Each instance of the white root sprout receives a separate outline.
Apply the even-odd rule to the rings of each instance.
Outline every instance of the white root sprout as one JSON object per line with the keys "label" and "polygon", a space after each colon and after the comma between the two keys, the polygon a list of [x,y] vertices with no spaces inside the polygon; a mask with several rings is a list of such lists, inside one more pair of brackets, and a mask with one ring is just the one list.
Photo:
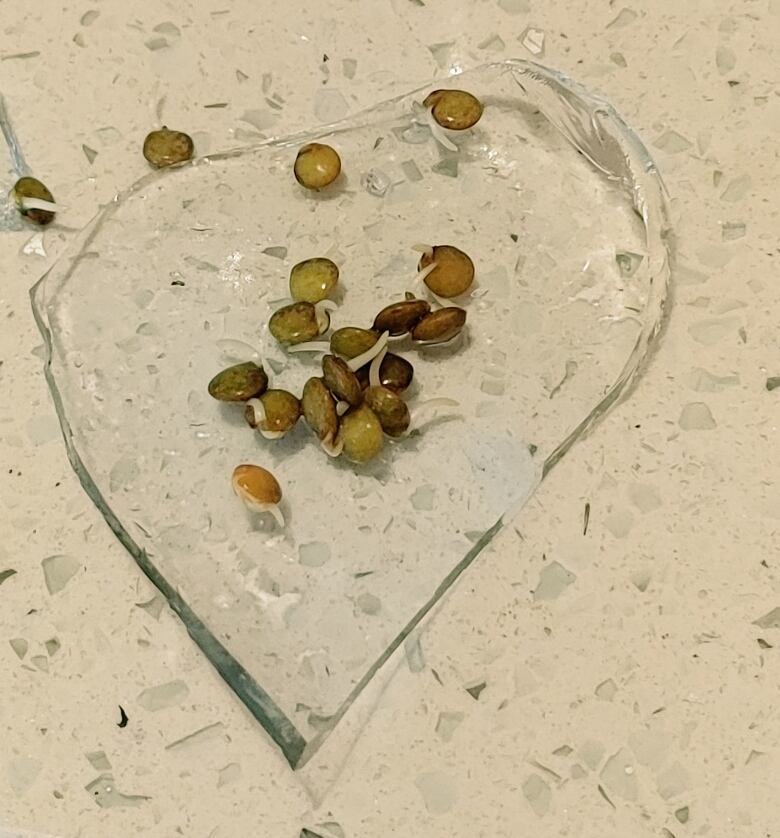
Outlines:
{"label": "white root sprout", "polygon": [[242,495],[241,500],[254,512],[266,512],[273,517],[274,521],[284,530],[285,524],[284,515],[283,515],[278,503],[259,503]]}
{"label": "white root sprout", "polygon": [[465,330],[461,329],[458,333],[445,341],[433,340],[424,341],[420,340],[417,340],[413,342],[415,346],[429,348],[429,347],[442,348],[452,347],[464,337]]}
{"label": "white root sprout", "polygon": [[321,447],[330,457],[335,458],[341,454],[343,449],[343,440],[338,439],[334,442],[332,435],[328,434],[320,443]]}
{"label": "white root sprout", "polygon": [[337,402],[336,407],[336,412],[339,417],[343,416],[350,408],[350,404],[346,401],[341,400]]}
{"label": "white root sprout", "polygon": [[422,243],[417,243],[413,245],[412,244],[411,249],[420,253],[430,258],[433,254],[434,248],[430,245]]}
{"label": "white root sprout", "polygon": [[436,121],[433,115],[433,109],[431,108],[426,111],[427,117],[427,124],[435,140],[439,142],[444,148],[455,152],[460,151],[458,147],[447,135],[445,130]]}
{"label": "white root sprout", "polygon": [[387,353],[387,347],[385,346],[374,358],[371,362],[369,369],[369,385],[373,387],[377,387],[381,386],[380,367]]}
{"label": "white root sprout", "polygon": [[58,211],[58,207],[55,203],[42,199],[31,197],[23,197],[19,199],[19,206],[23,211],[34,210],[42,210],[55,213]]}
{"label": "white root sprout", "polygon": [[433,262],[422,269],[418,271],[417,278],[422,283],[428,275],[433,272],[437,266],[437,262]]}
{"label": "white root sprout", "polygon": [[264,427],[267,418],[265,409],[261,400],[257,398],[247,400],[246,405],[252,409],[253,413],[253,419],[256,428],[264,438],[271,440],[283,437],[287,431],[272,431]]}
{"label": "white root sprout", "polygon": [[307,341],[287,347],[287,351],[292,353],[297,352],[312,352],[326,354],[330,354],[330,344],[326,341]]}
{"label": "white root sprout", "polygon": [[374,345],[364,352],[348,361],[348,365],[351,371],[355,372],[363,366],[371,361],[386,347],[389,336],[389,331],[384,331],[377,340]]}
{"label": "white root sprout", "polygon": [[452,303],[448,300],[436,294],[432,290],[424,281],[427,276],[437,267],[437,263],[434,262],[429,265],[418,272],[417,276],[417,280],[422,291],[427,294],[441,307],[449,307]]}
{"label": "white root sprout", "polygon": [[330,328],[330,316],[329,311],[337,307],[336,304],[328,300],[318,302],[315,306],[315,315],[319,334],[322,335]]}

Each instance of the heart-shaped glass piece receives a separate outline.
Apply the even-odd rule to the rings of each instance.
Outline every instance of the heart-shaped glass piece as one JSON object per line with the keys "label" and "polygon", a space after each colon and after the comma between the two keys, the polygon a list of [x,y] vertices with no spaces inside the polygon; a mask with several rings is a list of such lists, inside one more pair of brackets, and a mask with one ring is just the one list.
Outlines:
{"label": "heart-shaped glass piece", "polygon": [[[195,641],[295,767],[304,765],[392,654],[534,490],[544,475],[635,379],[661,321],[669,276],[663,186],[645,147],[608,104],[556,72],[530,62],[508,60],[451,77],[443,86],[468,90],[485,106],[479,123],[464,131],[440,133],[422,103],[431,86],[374,107],[344,123],[151,173],[106,207],[34,290],[34,307],[50,352],[47,373],[73,464],[86,490],[122,542],[180,615]],[[273,386],[300,394],[307,378],[322,375],[317,353],[293,353],[280,346],[268,330],[269,317],[288,298],[290,268],[305,259],[327,256],[340,270],[331,327],[370,327],[379,309],[411,293],[429,294],[417,275],[420,245],[453,245],[472,257],[475,283],[455,302],[467,311],[467,329],[453,345],[420,347],[403,338],[390,347],[414,365],[414,384],[406,393],[412,413],[412,433],[386,443],[380,456],[364,466],[327,456],[303,420],[282,439],[267,439],[245,424],[243,405],[215,401],[206,390],[211,377],[231,363],[262,362]],[[234,494],[230,475],[239,463],[261,464],[280,481],[285,526],[244,506]],[[342,175],[328,188],[313,193],[297,184],[292,168],[299,148],[312,141],[332,145],[341,156]]]}

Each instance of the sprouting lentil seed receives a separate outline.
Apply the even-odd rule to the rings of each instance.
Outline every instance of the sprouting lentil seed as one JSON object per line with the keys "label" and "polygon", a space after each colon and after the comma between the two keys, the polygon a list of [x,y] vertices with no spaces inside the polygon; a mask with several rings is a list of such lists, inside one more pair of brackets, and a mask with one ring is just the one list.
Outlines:
{"label": "sprouting lentil seed", "polygon": [[324,384],[337,399],[348,402],[351,406],[357,406],[362,400],[363,395],[361,385],[355,374],[344,360],[336,356],[330,355],[325,355],[322,360],[323,378]]}
{"label": "sprouting lentil seed", "polygon": [[374,331],[355,327],[343,327],[332,333],[330,344],[332,352],[347,359],[351,359],[365,352],[375,344],[380,334]]}
{"label": "sprouting lentil seed", "polygon": [[289,281],[291,296],[297,301],[303,301],[311,303],[317,303],[329,297],[335,289],[339,278],[339,270],[336,264],[328,258],[316,257],[301,261],[292,268]]}
{"label": "sprouting lentil seed", "polygon": [[375,413],[365,403],[352,409],[342,417],[338,438],[343,443],[343,453],[346,458],[356,463],[364,463],[370,460],[380,452],[384,443],[382,427],[380,422]]}
{"label": "sprouting lentil seed", "polygon": [[410,422],[410,412],[404,400],[394,391],[382,386],[370,386],[365,393],[365,403],[372,409],[379,421],[384,432],[391,437],[399,437],[408,429]]}
{"label": "sprouting lentil seed", "polygon": [[269,330],[279,343],[287,345],[292,345],[312,340],[317,337],[320,332],[314,305],[307,302],[295,302],[274,312],[269,321]]}
{"label": "sprouting lentil seed", "polygon": [[288,391],[281,389],[268,389],[260,398],[265,414],[265,420],[261,425],[262,430],[284,433],[295,425],[301,414],[301,404],[298,398]]}
{"label": "sprouting lentil seed", "polygon": [[466,321],[466,311],[457,307],[447,307],[432,312],[420,321],[411,333],[414,341],[422,343],[442,343],[455,337],[462,329]]}
{"label": "sprouting lentil seed", "polygon": [[294,166],[294,174],[299,184],[308,189],[317,190],[325,187],[332,183],[339,176],[341,169],[341,161],[337,152],[329,145],[318,143],[310,143],[299,149]]}
{"label": "sprouting lentil seed", "polygon": [[482,115],[483,109],[481,102],[474,96],[466,91],[455,89],[438,89],[429,94],[425,99],[423,103],[425,107],[432,108],[432,115],[436,122],[443,127],[453,130],[462,130],[470,128],[478,122]]}
{"label": "sprouting lentil seed", "polygon": [[282,497],[282,490],[277,480],[271,472],[259,466],[247,464],[242,464],[235,468],[232,477],[232,482],[235,492],[245,500],[255,505],[278,504]]}
{"label": "sprouting lentil seed", "polygon": [[423,300],[413,299],[391,304],[382,309],[376,316],[373,325],[373,329],[379,332],[389,331],[391,336],[401,335],[411,331],[414,327],[431,309],[430,303]]}
{"label": "sprouting lentil seed", "polygon": [[[412,381],[414,372],[412,364],[400,356],[388,352],[380,364],[379,377],[382,385],[399,393],[408,388]],[[369,386],[369,367],[365,366],[358,370],[356,374],[361,384],[364,389]]]}
{"label": "sprouting lentil seed", "polygon": [[433,247],[433,252],[423,254],[417,269],[422,270],[435,262],[435,267],[424,279],[425,284],[437,295],[444,298],[455,297],[465,292],[472,284],[474,277],[474,264],[468,255],[456,247],[449,245],[438,245]]}
{"label": "sprouting lentil seed", "polygon": [[252,362],[245,362],[226,368],[213,377],[208,386],[208,392],[213,398],[223,401],[246,401],[265,392],[268,385],[268,378],[263,368]]}
{"label": "sprouting lentil seed", "polygon": [[311,377],[304,385],[301,402],[302,410],[305,420],[316,434],[320,440],[333,442],[338,431],[339,423],[334,400],[321,378]]}
{"label": "sprouting lentil seed", "polygon": [[39,209],[24,209],[21,203],[22,198],[34,198],[54,203],[54,199],[49,189],[39,180],[30,176],[25,176],[18,179],[11,191],[20,213],[33,223],[43,226],[48,225],[55,218],[55,213],[49,210]]}
{"label": "sprouting lentil seed", "polygon": [[161,129],[150,132],[146,137],[143,144],[143,154],[147,161],[155,168],[163,168],[189,160],[194,156],[194,144],[192,138],[186,133],[169,129],[164,125]]}

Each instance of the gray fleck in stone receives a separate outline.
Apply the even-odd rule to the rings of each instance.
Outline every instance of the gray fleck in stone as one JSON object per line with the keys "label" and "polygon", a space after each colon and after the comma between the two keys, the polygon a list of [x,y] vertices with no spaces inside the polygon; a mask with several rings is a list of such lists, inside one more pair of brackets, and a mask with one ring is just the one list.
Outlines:
{"label": "gray fleck in stone", "polygon": [[316,568],[324,565],[331,559],[331,551],[329,545],[323,542],[310,542],[299,546],[299,563],[307,567]]}
{"label": "gray fleck in stone", "polygon": [[684,824],[688,822],[689,818],[689,806],[685,806],[678,809],[674,812],[675,817],[680,823]]}
{"label": "gray fleck in stone", "polygon": [[539,575],[539,581],[533,595],[535,601],[543,601],[555,599],[562,594],[567,587],[574,583],[577,577],[557,561],[553,561],[543,568]]}
{"label": "gray fleck in stone", "polygon": [[626,26],[632,23],[638,16],[637,12],[629,8],[623,8],[613,20],[609,23],[608,23],[606,28],[618,28]]}
{"label": "gray fleck in stone", "polygon": [[429,813],[439,815],[451,811],[457,799],[457,790],[453,779],[441,771],[434,771],[418,775],[415,780],[415,784],[423,799],[424,805]]}
{"label": "gray fleck in stone", "polygon": [[537,816],[542,817],[549,811],[552,795],[550,787],[539,775],[531,774],[523,783],[522,788],[524,796]]}
{"label": "gray fleck in stone", "polygon": [[617,692],[617,686],[612,679],[608,679],[598,684],[594,691],[596,696],[600,699],[606,701],[613,701],[614,698]]}
{"label": "gray fleck in stone", "polygon": [[401,164],[401,168],[408,181],[413,182],[418,182],[423,179],[423,176],[415,161],[410,159],[402,162]]}
{"label": "gray fleck in stone", "polygon": [[712,430],[718,426],[709,408],[705,403],[699,402],[686,404],[683,408],[678,421],[679,426],[684,430]]}
{"label": "gray fleck in stone", "polygon": [[30,788],[37,778],[42,768],[42,762],[34,758],[23,756],[20,756],[9,759],[6,765],[6,773],[9,785],[16,795],[21,797]]}
{"label": "gray fleck in stone", "polygon": [[465,717],[464,713],[455,711],[444,711],[439,714],[435,729],[436,734],[445,742],[450,742],[457,728],[462,722]]}
{"label": "gray fleck in stone", "polygon": [[465,687],[466,692],[468,692],[474,700],[479,700],[482,693],[487,686],[485,681],[481,681],[471,686]]}
{"label": "gray fleck in stone", "polygon": [[418,511],[432,511],[434,503],[435,491],[435,487],[429,484],[425,484],[418,487],[411,496],[411,503],[413,508]]}
{"label": "gray fleck in stone", "polygon": [[168,41],[165,37],[159,36],[146,40],[144,43],[147,49],[151,51],[158,51],[166,48],[170,45]]}
{"label": "gray fleck in stone", "polygon": [[151,798],[143,795],[126,795],[120,792],[116,787],[114,779],[110,774],[103,774],[84,787],[96,804],[102,808],[130,808],[140,806]]}
{"label": "gray fleck in stone", "polygon": [[243,112],[240,118],[239,116],[239,121],[245,122],[251,125],[258,131],[263,131],[272,128],[275,124],[277,118],[275,114],[268,110],[264,109],[250,109]]}
{"label": "gray fleck in stone", "polygon": [[356,604],[360,611],[369,615],[377,615],[381,610],[381,600],[377,597],[369,593],[362,593],[356,599]]}
{"label": "gray fleck in stone", "polygon": [[601,779],[611,792],[629,801],[636,801],[638,797],[638,788],[631,756],[625,749],[621,749],[607,760],[601,772]]}
{"label": "gray fleck in stone", "polygon": [[140,473],[140,469],[136,460],[129,457],[123,457],[114,464],[109,472],[109,488],[112,493],[121,489],[126,490],[136,481]]}
{"label": "gray fleck in stone", "polygon": [[664,133],[652,143],[655,147],[667,153],[672,154],[680,153],[688,150],[692,147],[692,143],[680,134],[672,129]]}
{"label": "gray fleck in stone", "polygon": [[528,0],[498,0],[498,6],[509,15],[513,15],[526,14],[530,12]]}
{"label": "gray fleck in stone", "polygon": [[263,249],[262,253],[269,256],[269,257],[281,259],[282,260],[286,258],[288,252],[288,248],[284,246],[271,246]]}
{"label": "gray fleck in stone", "polygon": [[356,73],[357,65],[357,60],[348,58],[342,60],[342,67],[343,75],[348,79],[353,79]]}
{"label": "gray fleck in stone", "polygon": [[173,23],[169,21],[165,21],[153,27],[153,31],[168,38],[173,39],[180,37],[180,29]]}
{"label": "gray fleck in stone", "polygon": [[8,579],[17,574],[17,571],[14,569],[7,569],[0,572],[0,585]]}
{"label": "gray fleck in stone", "polygon": [[404,651],[406,660],[410,671],[414,673],[422,672],[425,668],[425,661],[420,641],[419,634],[415,634],[408,636],[404,642]]}
{"label": "gray fleck in stone", "polygon": [[722,76],[733,70],[736,65],[736,55],[730,48],[724,45],[719,45],[716,50],[715,61],[719,72]]}
{"label": "gray fleck in stone", "polygon": [[604,746],[599,742],[592,740],[587,740],[578,748],[578,753],[584,763],[592,770],[596,770],[602,759],[605,751]]}
{"label": "gray fleck in stone", "polygon": [[691,389],[698,392],[720,392],[726,388],[739,385],[740,379],[738,375],[717,376],[702,368],[695,368],[685,376],[686,385]]}
{"label": "gray fleck in stone", "polygon": [[753,624],[762,628],[780,628],[780,605],[754,621]]}
{"label": "gray fleck in stone", "polygon": [[663,504],[658,491],[655,487],[645,484],[638,483],[630,486],[628,490],[628,495],[631,502],[640,512],[645,513],[651,512],[659,508]]}
{"label": "gray fleck in stone", "polygon": [[140,603],[135,603],[136,607],[140,608],[150,615],[155,620],[159,620],[163,609],[165,606],[165,601],[161,595],[156,595],[147,601]]}
{"label": "gray fleck in stone", "polygon": [[349,107],[347,102],[342,93],[336,89],[325,89],[318,91],[315,98],[314,113],[317,119],[324,123],[329,123],[338,121],[344,118],[349,112]]}
{"label": "gray fleck in stone", "polygon": [[229,763],[218,771],[217,788],[221,788],[234,782],[241,777],[242,772],[240,764],[236,763]]}
{"label": "gray fleck in stone", "polygon": [[746,174],[734,178],[730,180],[721,196],[721,200],[733,202],[740,200],[748,195],[752,187],[752,179],[750,175]]}
{"label": "gray fleck in stone", "polygon": [[445,42],[428,45],[428,49],[431,53],[438,66],[442,69],[448,68],[450,63],[450,52],[455,42]]}
{"label": "gray fleck in stone", "polygon": [[46,586],[50,594],[55,594],[63,590],[70,580],[81,569],[81,564],[73,557],[66,555],[55,555],[43,559],[41,563]]}
{"label": "gray fleck in stone", "polygon": [[152,687],[142,691],[138,697],[138,703],[146,710],[153,712],[176,705],[185,699],[189,692],[188,686],[182,680],[173,680],[173,681]]}
{"label": "gray fleck in stone", "polygon": [[43,655],[35,655],[30,658],[30,662],[38,669],[43,672],[48,672],[49,668],[49,661],[47,657]]}
{"label": "gray fleck in stone", "polygon": [[431,169],[434,173],[448,177],[455,178],[458,176],[458,158],[454,156],[450,157],[449,156],[442,159],[431,167]]}
{"label": "gray fleck in stone", "polygon": [[100,750],[99,751],[87,752],[84,755],[96,771],[106,772],[111,770],[111,765],[104,751]]}
{"label": "gray fleck in stone", "polygon": [[665,800],[677,796],[690,788],[690,778],[685,768],[679,762],[675,762],[657,776],[657,785],[660,796]]}
{"label": "gray fleck in stone", "polygon": [[8,641],[11,647],[19,659],[23,659],[28,651],[29,645],[27,640],[23,638],[13,638]]}

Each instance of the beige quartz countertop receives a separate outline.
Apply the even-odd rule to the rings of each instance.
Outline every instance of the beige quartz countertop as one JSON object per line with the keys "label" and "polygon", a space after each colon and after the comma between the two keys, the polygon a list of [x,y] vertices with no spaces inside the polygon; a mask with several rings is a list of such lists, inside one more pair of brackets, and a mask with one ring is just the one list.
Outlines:
{"label": "beige quartz countertop", "polygon": [[[324,836],[664,838],[780,838],[780,617],[758,621],[780,606],[780,390],[767,389],[767,378],[780,375],[779,86],[780,4],[779,0],[543,3],[539,0],[387,0],[269,3],[262,0],[25,2],[0,0],[0,85],[28,161],[64,208],[44,239],[46,256],[23,252],[33,230],[0,233],[0,571],[15,569],[0,585],[0,835],[190,838],[297,837],[304,826]],[[449,72],[506,57],[533,58],[522,38],[528,26],[544,32],[542,60],[606,95],[643,138],[657,159],[671,196],[677,264],[671,313],[659,350],[635,392],[564,459],[517,520],[462,578],[422,637],[423,668],[402,666],[380,699],[336,781],[324,794],[311,795],[189,639],[176,616],[137,608],[155,593],[106,526],[69,467],[42,372],[42,344],[30,310],[27,290],[98,207],[147,170],[138,147],[159,116],[191,132],[201,154],[339,118]],[[575,578],[558,597],[540,603],[531,594],[549,561],[561,563]],[[47,591],[41,561],[55,554],[71,556],[78,570],[57,594]],[[181,681],[158,711],[139,697],[146,689]],[[582,529],[584,504],[591,504],[587,536]],[[477,700],[464,687],[486,683]],[[120,704],[130,720],[118,728]]]}

